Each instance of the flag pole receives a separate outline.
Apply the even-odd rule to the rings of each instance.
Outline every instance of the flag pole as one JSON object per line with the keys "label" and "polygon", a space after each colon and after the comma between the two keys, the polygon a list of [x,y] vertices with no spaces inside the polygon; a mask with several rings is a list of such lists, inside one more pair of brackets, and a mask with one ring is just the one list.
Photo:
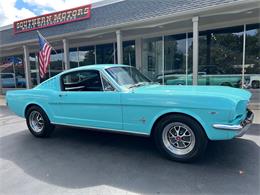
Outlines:
{"label": "flag pole", "polygon": [[58,54],[56,50],[55,51],[54,47],[51,46],[51,45],[44,37],[39,31],[38,29],[37,32],[49,45],[50,45],[53,51],[57,54]]}

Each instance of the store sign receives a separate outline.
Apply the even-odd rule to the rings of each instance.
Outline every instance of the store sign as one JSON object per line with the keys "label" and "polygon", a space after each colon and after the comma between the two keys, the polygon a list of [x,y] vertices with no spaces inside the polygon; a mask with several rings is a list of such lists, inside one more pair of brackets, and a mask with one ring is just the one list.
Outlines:
{"label": "store sign", "polygon": [[90,18],[91,12],[91,5],[87,5],[83,6],[66,10],[53,13],[35,17],[22,20],[14,22],[13,26],[14,32],[14,33],[18,33],[25,32],[48,27],[67,23],[71,22]]}

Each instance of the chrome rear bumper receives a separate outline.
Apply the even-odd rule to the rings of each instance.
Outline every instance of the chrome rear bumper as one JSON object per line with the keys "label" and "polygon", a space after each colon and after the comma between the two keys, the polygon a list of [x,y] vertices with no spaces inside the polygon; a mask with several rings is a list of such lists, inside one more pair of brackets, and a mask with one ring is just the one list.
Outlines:
{"label": "chrome rear bumper", "polygon": [[213,124],[213,127],[217,129],[228,130],[234,131],[238,131],[238,135],[237,133],[236,137],[240,137],[243,136],[251,125],[253,121],[254,116],[253,112],[252,112],[249,110],[248,109],[247,116],[239,125],[233,125],[217,124]]}

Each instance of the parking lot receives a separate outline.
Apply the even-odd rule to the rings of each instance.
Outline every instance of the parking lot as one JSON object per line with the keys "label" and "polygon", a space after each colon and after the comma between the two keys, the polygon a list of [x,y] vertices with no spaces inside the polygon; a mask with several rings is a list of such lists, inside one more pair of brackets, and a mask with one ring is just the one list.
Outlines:
{"label": "parking lot", "polygon": [[62,127],[58,127],[50,139],[41,139],[33,137],[27,129],[24,119],[18,117],[9,112],[5,106],[0,106],[0,113],[0,180],[0,194],[111,194],[167,194],[178,193],[195,194],[199,193],[228,194],[260,194],[259,184],[260,180],[259,170],[260,154],[260,125],[253,125],[249,131],[244,137],[228,141],[210,142],[204,158],[194,164],[184,164],[170,161],[163,158],[157,151],[152,141],[148,138],[88,131],[81,129]]}

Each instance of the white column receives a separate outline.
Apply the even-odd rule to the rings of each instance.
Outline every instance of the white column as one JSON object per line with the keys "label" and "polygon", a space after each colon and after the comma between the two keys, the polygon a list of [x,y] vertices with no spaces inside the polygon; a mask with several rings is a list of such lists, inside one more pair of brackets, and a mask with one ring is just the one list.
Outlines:
{"label": "white column", "polygon": [[97,53],[96,44],[94,47],[95,59],[95,64],[97,64]]}
{"label": "white column", "polygon": [[31,78],[31,72],[30,65],[29,56],[28,47],[25,45],[23,45],[24,59],[25,71],[26,87],[28,89],[30,89],[32,87]]}
{"label": "white column", "polygon": [[114,53],[113,58],[113,62],[115,65],[116,61],[117,56],[115,55],[117,47],[116,49],[116,43],[113,43],[113,55]]}
{"label": "white column", "polygon": [[165,38],[163,34],[162,39],[162,83],[164,86],[165,82],[165,72],[164,74],[165,68]]}
{"label": "white column", "polygon": [[199,31],[198,28],[198,24],[199,18],[198,17],[194,17],[192,18],[193,26],[193,85],[197,85],[198,83],[198,54],[199,56],[198,49],[199,49],[198,46],[199,42],[198,44],[198,35]]}
{"label": "white column", "polygon": [[0,71],[0,95],[3,94],[2,82],[1,73]]}
{"label": "white column", "polygon": [[36,73],[37,85],[40,84],[40,80],[39,67],[39,61],[38,56],[35,52],[35,56],[36,62],[35,61],[36,65]]}
{"label": "white column", "polygon": [[245,78],[244,79],[245,75],[244,77],[245,73],[245,54],[246,50],[245,52],[246,40],[246,26],[244,23],[243,41],[243,51],[242,66],[242,82],[241,87],[244,88]]}
{"label": "white column", "polygon": [[137,38],[136,40],[135,38],[135,50],[136,64],[136,68],[140,70],[142,69],[142,40],[141,38]]}
{"label": "white column", "polygon": [[117,46],[117,60],[118,64],[122,64],[123,60],[122,54],[123,54],[122,44],[122,40],[121,31],[119,30],[116,31]]}
{"label": "white column", "polygon": [[65,70],[71,69],[70,68],[70,64],[69,53],[69,44],[67,39],[63,39],[62,41],[63,41],[64,56],[64,63],[65,67],[64,65]]}
{"label": "white column", "polygon": [[186,33],[186,41],[185,46],[186,44],[185,58],[185,84],[188,85],[188,54],[189,56],[188,49],[188,33]]}

